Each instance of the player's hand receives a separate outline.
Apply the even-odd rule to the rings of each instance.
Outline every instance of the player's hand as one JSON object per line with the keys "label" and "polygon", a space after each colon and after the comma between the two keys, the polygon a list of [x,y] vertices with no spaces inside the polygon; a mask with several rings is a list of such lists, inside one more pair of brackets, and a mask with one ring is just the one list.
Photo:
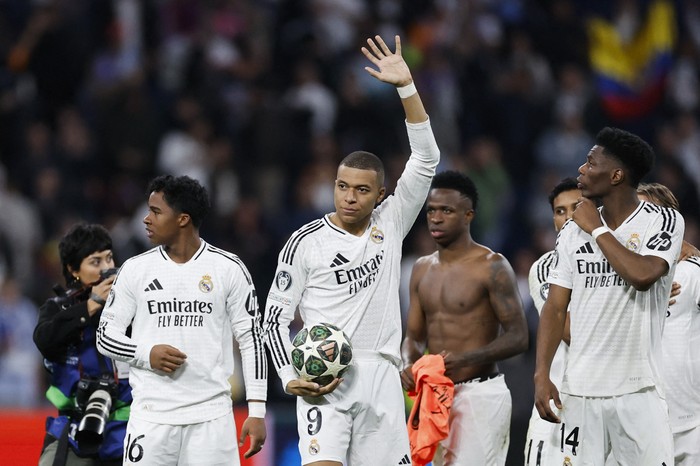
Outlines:
{"label": "player's hand", "polygon": [[311,396],[322,396],[335,390],[342,381],[342,378],[335,378],[332,382],[324,386],[320,386],[319,384],[301,379],[296,379],[289,382],[286,388],[287,393],[302,397]]}
{"label": "player's hand", "polygon": [[596,205],[592,200],[584,197],[580,197],[572,216],[573,221],[582,229],[589,234],[596,228],[602,226],[602,223],[600,219],[600,215]]}
{"label": "player's hand", "polygon": [[402,386],[404,390],[410,392],[415,390],[415,382],[412,371],[412,364],[403,369],[400,374]]}
{"label": "player's hand", "polygon": [[672,284],[670,295],[670,299],[668,305],[670,306],[676,303],[676,301],[675,296],[679,295],[681,291],[681,287],[680,283],[674,281]]}
{"label": "player's hand", "polygon": [[465,366],[465,363],[462,358],[450,352],[442,351],[440,354],[443,358],[445,366],[445,376],[450,377]]}
{"label": "player's hand", "polygon": [[258,453],[262,449],[266,439],[266,426],[265,428],[264,418],[248,417],[244,422],[240,433],[238,447],[242,448],[245,442],[245,437],[250,436],[250,447],[245,453],[243,458],[249,458]]}
{"label": "player's hand", "polygon": [[553,423],[560,423],[560,419],[553,410],[550,404],[550,400],[554,400],[555,405],[559,410],[563,409],[558,390],[549,377],[543,378],[535,377],[535,406],[541,418]]}
{"label": "player's hand", "polygon": [[378,71],[370,67],[364,67],[370,75],[384,82],[392,84],[398,87],[410,84],[413,80],[408,66],[401,55],[401,43],[398,35],[395,36],[395,53],[391,52],[388,47],[380,36],[376,35],[374,39],[368,37],[367,41],[369,48],[363,47],[361,49],[362,53],[380,70]]}
{"label": "player's hand", "polygon": [[187,357],[185,353],[172,346],[163,344],[159,344],[152,347],[149,358],[152,369],[160,370],[166,373],[171,373],[178,369],[185,361]]}
{"label": "player's hand", "polygon": [[682,243],[680,256],[678,261],[681,261],[693,256],[700,256],[700,251],[698,248],[684,240]]}

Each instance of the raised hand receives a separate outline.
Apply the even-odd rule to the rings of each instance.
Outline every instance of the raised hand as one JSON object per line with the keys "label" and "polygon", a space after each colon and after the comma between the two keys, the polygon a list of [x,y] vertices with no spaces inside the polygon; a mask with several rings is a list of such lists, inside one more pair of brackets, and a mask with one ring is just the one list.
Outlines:
{"label": "raised hand", "polygon": [[365,67],[368,73],[374,77],[384,82],[392,84],[398,87],[402,87],[410,84],[413,80],[409,68],[401,54],[401,44],[399,35],[395,35],[395,52],[391,52],[388,47],[380,36],[376,35],[373,39],[368,37],[367,41],[369,48],[361,47],[363,54],[380,70],[378,71],[370,67]]}

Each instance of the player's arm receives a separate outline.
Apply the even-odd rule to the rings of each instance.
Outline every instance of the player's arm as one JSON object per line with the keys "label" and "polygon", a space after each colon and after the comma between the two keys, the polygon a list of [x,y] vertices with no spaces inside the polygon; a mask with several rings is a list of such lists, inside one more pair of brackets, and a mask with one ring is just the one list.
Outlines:
{"label": "player's arm", "polygon": [[251,277],[246,267],[240,260],[236,260],[231,276],[233,281],[230,294],[227,299],[227,310],[233,334],[238,344],[241,357],[242,367],[248,405],[248,416],[243,425],[239,437],[239,447],[243,447],[246,437],[250,437],[250,446],[244,454],[244,458],[249,458],[261,450],[266,439],[266,430],[264,419],[266,412],[267,386],[267,360],[264,348],[265,346],[261,315],[258,303],[256,290]]}
{"label": "player's arm", "polygon": [[555,353],[564,335],[567,317],[567,310],[571,296],[571,290],[554,284],[550,284],[548,297],[543,307],[537,332],[536,365],[534,377],[535,389],[535,405],[541,417],[548,421],[558,423],[559,419],[550,407],[550,400],[554,400],[556,406],[560,409],[562,407],[557,388],[550,379],[550,368]]}
{"label": "player's arm", "polygon": [[[628,249],[616,239],[610,230],[599,235],[595,241],[612,267],[620,277],[639,291],[646,291],[661,277],[669,271],[669,262],[663,258],[655,255],[643,255]],[[592,200],[582,197],[573,214],[573,219],[579,227],[590,235],[595,229],[603,226],[597,207]]]}
{"label": "player's arm", "polygon": [[289,328],[299,303],[306,283],[308,272],[303,263],[306,248],[310,246],[303,240],[305,230],[301,229],[293,234],[280,252],[278,258],[278,266],[266,300],[265,325],[265,341],[268,347],[274,365],[286,393],[298,396],[321,396],[331,392],[337,387],[342,379],[336,379],[328,385],[322,387],[318,384],[300,379],[293,367],[291,361],[292,348]]}
{"label": "player's arm", "polygon": [[523,352],[527,349],[528,341],[528,331],[522,301],[520,297],[514,272],[508,261],[501,254],[491,254],[486,263],[488,277],[486,281],[489,302],[492,309],[503,330],[494,340],[482,347],[460,354],[448,354],[445,358],[445,367],[448,374],[464,367],[493,363]]}
{"label": "player's arm", "polygon": [[401,351],[402,355],[403,369],[401,373],[401,379],[404,390],[411,391],[415,389],[415,383],[412,372],[412,365],[424,355],[427,345],[427,331],[424,312],[421,306],[418,291],[418,285],[427,267],[427,258],[423,257],[418,259],[412,270],[409,286],[409,307],[407,321],[406,335],[402,343]]}

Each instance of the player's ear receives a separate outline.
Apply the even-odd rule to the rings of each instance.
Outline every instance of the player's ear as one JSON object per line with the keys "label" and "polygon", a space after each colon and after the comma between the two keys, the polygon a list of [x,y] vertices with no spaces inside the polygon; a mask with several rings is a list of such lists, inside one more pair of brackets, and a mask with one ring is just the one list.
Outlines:
{"label": "player's ear", "polygon": [[611,184],[612,186],[618,185],[624,182],[626,178],[625,175],[624,170],[620,168],[616,168],[612,170],[610,178]]}
{"label": "player's ear", "polygon": [[379,204],[384,198],[386,193],[386,189],[387,188],[383,187],[379,189],[379,193],[375,202],[375,204]]}
{"label": "player's ear", "polygon": [[189,214],[184,213],[180,213],[178,216],[178,224],[180,227],[184,227],[191,223],[191,218]]}

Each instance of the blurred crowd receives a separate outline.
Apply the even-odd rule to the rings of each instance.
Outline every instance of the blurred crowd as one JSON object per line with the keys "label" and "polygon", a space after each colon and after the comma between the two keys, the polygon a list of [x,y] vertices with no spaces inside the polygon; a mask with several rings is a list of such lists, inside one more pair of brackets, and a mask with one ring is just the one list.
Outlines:
{"label": "blurred crowd", "polygon": [[[647,110],[619,121],[601,105],[595,70],[590,65],[587,23],[593,16],[607,19],[622,37],[633,36],[645,20],[647,1],[614,0],[1,0],[0,5],[0,139],[0,401],[0,405],[36,406],[42,403],[41,361],[31,339],[39,304],[52,295],[52,285],[61,281],[56,241],[75,221],[102,222],[113,234],[117,264],[149,247],[143,229],[147,180],[160,173],[185,174],[200,180],[211,192],[214,211],[201,230],[208,242],[238,254],[250,269],[260,296],[267,295],[279,250],[294,229],[331,210],[336,165],[345,154],[360,149],[374,152],[385,161],[391,191],[408,155],[401,105],[394,89],[373,80],[365,73],[366,58],[358,51],[368,37],[380,34],[390,45],[398,33],[442,152],[441,168],[465,171],[479,188],[480,206],[473,228],[474,239],[505,254],[517,271],[527,304],[527,269],[542,252],[552,249],[555,240],[547,194],[562,177],[575,176],[599,129],[609,124],[631,130],[650,141],[658,154],[653,179],[670,187],[680,201],[689,241],[700,245],[700,3],[692,0],[671,1],[676,23],[672,60],[664,77],[662,98]],[[420,218],[406,242],[405,264],[433,249]]]}

